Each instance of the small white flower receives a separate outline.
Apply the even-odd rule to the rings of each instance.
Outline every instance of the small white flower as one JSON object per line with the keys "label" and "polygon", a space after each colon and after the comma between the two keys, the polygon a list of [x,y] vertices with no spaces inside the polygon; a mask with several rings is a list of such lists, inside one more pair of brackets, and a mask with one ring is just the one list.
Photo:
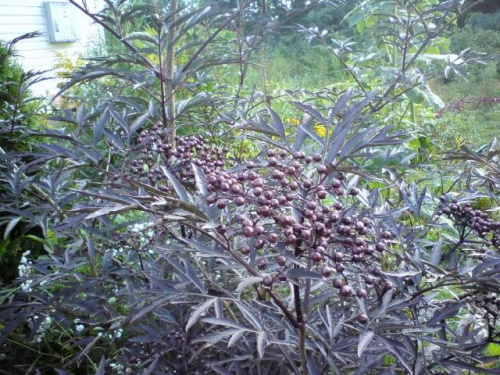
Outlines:
{"label": "small white flower", "polygon": [[82,324],[78,324],[80,325],[76,325],[76,331],[79,332],[84,331],[82,330],[86,327]]}

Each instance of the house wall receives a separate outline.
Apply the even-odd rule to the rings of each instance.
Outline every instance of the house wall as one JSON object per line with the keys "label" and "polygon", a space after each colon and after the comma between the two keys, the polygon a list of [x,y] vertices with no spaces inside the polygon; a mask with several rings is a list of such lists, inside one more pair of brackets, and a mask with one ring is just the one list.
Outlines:
{"label": "house wall", "polygon": [[[68,2],[68,0],[0,0],[0,40],[9,41],[27,32],[39,31],[44,34],[40,37],[21,41],[16,44],[17,60],[26,70],[33,70],[37,71],[52,70],[44,75],[52,79],[38,83],[31,88],[36,94],[51,97],[58,91],[57,85],[61,81],[53,77],[58,73],[54,70],[57,60],[57,54],[61,53],[74,60],[85,54],[102,40],[102,30],[80,11],[75,8],[74,12],[74,24],[78,41],[69,43],[49,43],[49,38],[47,32],[47,26],[43,6],[43,2]],[[87,4],[94,12],[102,7],[103,0],[87,0]]]}

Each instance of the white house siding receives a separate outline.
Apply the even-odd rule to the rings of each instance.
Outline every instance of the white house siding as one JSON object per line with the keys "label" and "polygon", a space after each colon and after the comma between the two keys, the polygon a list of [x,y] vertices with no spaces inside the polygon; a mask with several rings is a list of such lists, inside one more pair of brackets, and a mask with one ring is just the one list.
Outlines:
{"label": "white house siding", "polygon": [[[75,24],[78,41],[69,43],[49,43],[46,21],[43,6],[43,2],[66,2],[67,0],[0,0],[0,40],[9,41],[25,33],[37,31],[44,33],[41,37],[20,41],[16,46],[17,60],[26,70],[44,71],[52,70],[45,75],[52,79],[35,84],[33,90],[38,94],[49,98],[57,92],[58,80],[53,78],[55,74],[54,67],[57,60],[56,53],[62,53],[66,56],[75,59],[81,54],[85,55],[92,46],[99,42],[102,37],[102,33],[99,27],[95,24],[79,10],[75,8]],[[87,0],[87,5],[91,7],[94,11],[102,7],[103,0]]]}

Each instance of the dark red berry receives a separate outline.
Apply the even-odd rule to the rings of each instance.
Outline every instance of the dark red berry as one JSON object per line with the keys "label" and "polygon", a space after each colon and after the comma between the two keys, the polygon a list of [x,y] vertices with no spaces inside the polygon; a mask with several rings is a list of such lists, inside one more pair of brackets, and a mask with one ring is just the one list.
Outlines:
{"label": "dark red berry", "polygon": [[240,250],[243,255],[249,255],[251,251],[250,246],[246,245],[243,245],[241,249]]}
{"label": "dark red berry", "polygon": [[367,291],[364,289],[358,289],[356,292],[357,297],[360,298],[366,298],[368,295]]}
{"label": "dark red berry", "polygon": [[327,173],[328,169],[326,165],[319,165],[316,169],[319,174],[323,174]]}
{"label": "dark red berry", "polygon": [[245,226],[243,229],[244,236],[248,238],[253,237],[254,233],[254,229],[253,228],[249,226]]}
{"label": "dark red berry", "polygon": [[270,287],[271,287],[273,283],[273,279],[270,275],[264,277],[262,282],[264,286],[269,288]]}
{"label": "dark red berry", "polygon": [[268,261],[265,259],[259,259],[259,261],[257,263],[257,267],[262,270],[267,268],[268,264]]}
{"label": "dark red berry", "polygon": [[347,297],[351,296],[353,292],[352,287],[348,286],[350,285],[345,285],[340,288],[340,295],[343,297]]}
{"label": "dark red berry", "polygon": [[322,271],[322,276],[326,278],[330,277],[333,274],[334,270],[330,267],[324,267]]}
{"label": "dark red berry", "polygon": [[337,278],[333,280],[333,286],[338,289],[342,288],[345,284],[344,284],[343,280],[342,280],[338,278]]}
{"label": "dark red berry", "polygon": [[225,199],[221,199],[217,201],[217,206],[219,209],[223,209],[227,207],[227,200]]}
{"label": "dark red berry", "polygon": [[368,317],[367,315],[363,313],[359,313],[357,318],[358,322],[363,324],[367,322],[368,321]]}
{"label": "dark red berry", "polygon": [[282,256],[278,256],[276,260],[278,264],[278,265],[282,267],[286,265],[287,259],[286,261],[286,257]]}

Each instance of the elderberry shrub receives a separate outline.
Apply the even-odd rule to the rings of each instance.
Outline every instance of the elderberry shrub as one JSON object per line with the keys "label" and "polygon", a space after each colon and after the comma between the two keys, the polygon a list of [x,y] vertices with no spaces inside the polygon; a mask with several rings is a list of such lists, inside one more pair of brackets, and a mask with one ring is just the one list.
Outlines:
{"label": "elderberry shrub", "polygon": [[[243,256],[265,274],[263,283],[266,288],[272,288],[274,284],[285,283],[291,275],[300,278],[300,269],[308,268],[308,264],[312,264],[309,270],[330,282],[342,298],[356,297],[366,299],[375,288],[383,293],[393,287],[383,275],[379,259],[380,255],[388,249],[392,234],[378,229],[367,215],[357,209],[355,197],[360,191],[356,188],[347,188],[346,176],[341,172],[330,171],[326,165],[321,164],[322,157],[318,154],[309,159],[303,152],[269,149],[266,158],[259,163],[250,161],[238,172],[218,170],[206,174],[207,189],[211,192],[206,199],[207,203],[225,211],[228,220],[226,224],[218,228],[218,232],[232,241]],[[369,318],[362,314],[358,320],[364,324]]]}

